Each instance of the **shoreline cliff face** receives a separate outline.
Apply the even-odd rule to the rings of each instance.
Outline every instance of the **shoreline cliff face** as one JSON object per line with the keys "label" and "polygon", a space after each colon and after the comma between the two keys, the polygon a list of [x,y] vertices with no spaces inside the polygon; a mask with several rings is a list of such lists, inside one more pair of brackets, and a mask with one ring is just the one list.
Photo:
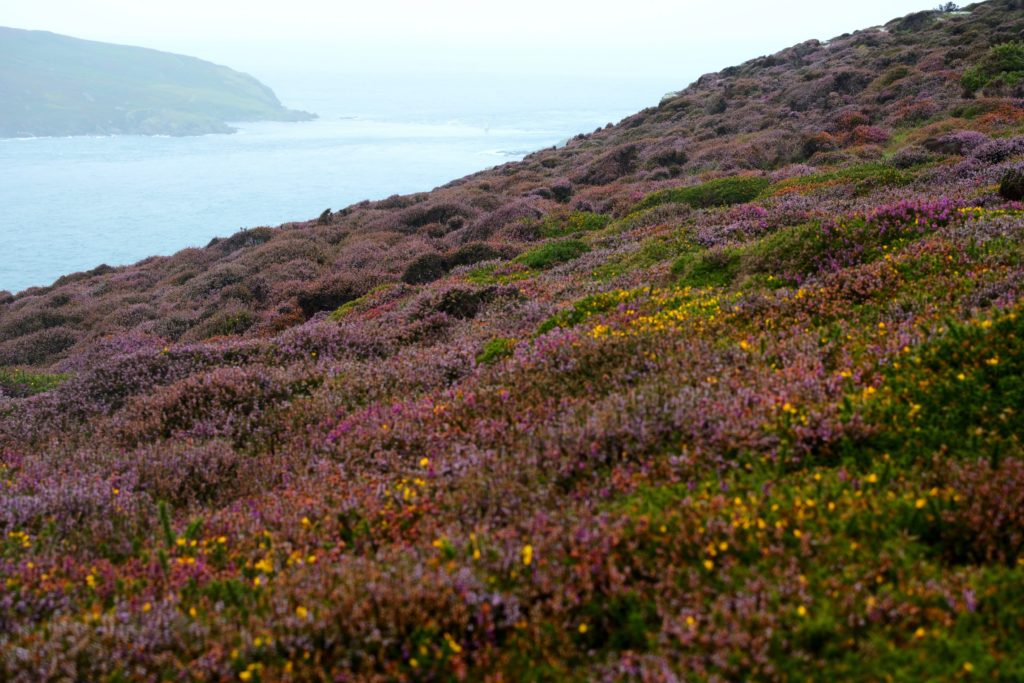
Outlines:
{"label": "shoreline cliff face", "polygon": [[0,137],[26,137],[131,134],[176,136],[234,132],[227,122],[260,120],[301,121],[316,118],[310,113],[285,109],[269,88],[251,76],[203,60],[149,49],[88,41],[46,32],[0,27]]}
{"label": "shoreline cliff face", "polygon": [[357,204],[312,220],[243,231],[205,246],[119,268],[101,267],[0,299],[0,679],[29,682],[57,675],[102,682],[190,677],[200,680],[1019,680],[1024,669],[1024,386],[1024,106],[1019,95],[1024,6],[1016,0],[993,0],[956,11],[923,12],[825,42],[811,41],[712,75],[620,123],[428,192]]}

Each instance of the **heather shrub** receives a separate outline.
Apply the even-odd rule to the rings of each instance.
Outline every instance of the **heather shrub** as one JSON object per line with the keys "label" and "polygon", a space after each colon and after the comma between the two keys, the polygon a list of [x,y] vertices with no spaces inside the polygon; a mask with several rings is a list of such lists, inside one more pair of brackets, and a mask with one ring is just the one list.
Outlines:
{"label": "heather shrub", "polygon": [[575,181],[582,185],[605,185],[633,172],[637,169],[640,147],[634,144],[628,144],[612,150],[599,157],[588,165],[583,171],[576,176]]}
{"label": "heather shrub", "polygon": [[242,334],[251,328],[255,321],[252,311],[237,305],[230,305],[222,307],[204,320],[191,327],[179,337],[183,342],[200,341],[214,337],[237,335]]}
{"label": "heather shrub", "polygon": [[308,394],[317,382],[299,373],[294,375],[282,370],[267,370],[261,367],[250,368],[226,367],[191,376],[130,400],[119,416],[119,438],[126,443],[133,445],[155,440],[190,436],[201,437],[227,437],[239,446],[254,442],[274,444],[278,427],[272,424],[275,411],[297,397]]}
{"label": "heather shrub", "polygon": [[957,493],[951,505],[941,511],[941,520],[934,530],[946,558],[955,562],[1016,564],[1019,558],[1024,557],[1024,460],[1019,457],[1007,457],[995,465],[985,458],[949,463],[941,474],[941,483]]}
{"label": "heather shrub", "polygon": [[253,249],[244,256],[245,263],[259,272],[266,275],[268,269],[287,263],[301,261],[314,265],[320,265],[326,262],[326,254],[322,246],[315,241],[301,235],[295,235],[288,233],[282,233],[275,239]]}
{"label": "heather shrub", "polygon": [[576,259],[589,251],[589,247],[583,241],[572,239],[545,243],[517,257],[516,261],[534,269],[543,269]]}
{"label": "heather shrub", "polygon": [[572,183],[568,179],[562,178],[553,183],[549,188],[554,199],[559,202],[564,203],[570,199],[573,193],[573,188]]}
{"label": "heather shrub", "polygon": [[41,330],[0,343],[0,366],[37,365],[54,361],[55,357],[71,348],[77,341],[77,337],[72,331],[62,327]]}
{"label": "heather shrub", "polygon": [[248,274],[246,267],[237,263],[231,262],[217,265],[191,279],[188,285],[187,297],[202,298],[218,292],[222,289],[239,282],[243,281]]}
{"label": "heather shrub", "polygon": [[1019,137],[996,139],[991,141],[974,149],[972,153],[973,157],[987,164],[997,164],[1017,156],[1024,155],[1024,136],[1017,136]]}
{"label": "heather shrub", "polygon": [[297,295],[297,302],[304,315],[309,318],[321,311],[331,311],[348,302],[357,299],[375,286],[376,282],[369,278],[357,278],[347,274],[337,273],[332,273],[306,285]]}
{"label": "heather shrub", "polygon": [[901,169],[906,169],[926,163],[932,160],[932,156],[926,148],[919,146],[909,146],[900,149],[889,159],[889,163],[896,168]]}
{"label": "heather shrub", "polygon": [[474,318],[478,313],[483,305],[492,300],[498,293],[498,289],[494,287],[475,288],[460,286],[452,286],[435,291],[429,292],[418,299],[413,305],[418,317],[425,318],[434,313],[441,313],[456,319],[465,319]]}
{"label": "heather shrub", "polygon": [[148,494],[152,500],[165,501],[176,508],[200,504],[225,504],[245,493],[258,490],[261,484],[266,484],[265,477],[261,476],[266,470],[264,459],[240,454],[223,440],[191,442],[166,441],[133,450],[131,460],[138,489]]}
{"label": "heather shrub", "polygon": [[891,133],[877,126],[861,125],[853,129],[849,136],[849,142],[853,144],[866,145],[883,145],[888,142]]}
{"label": "heather shrub", "polygon": [[405,269],[401,278],[405,284],[423,284],[431,282],[445,276],[449,269],[447,258],[441,254],[435,253],[426,253],[414,259]]}
{"label": "heather shrub", "polygon": [[501,250],[497,249],[493,246],[485,243],[469,243],[449,253],[446,257],[446,266],[449,270],[459,266],[472,265],[481,262],[488,261],[505,257],[507,253]]}
{"label": "heather shrub", "polygon": [[275,230],[269,227],[259,227],[251,229],[244,229],[225,239],[215,239],[208,247],[214,247],[223,254],[231,254],[238,250],[255,247],[268,242],[275,236]]}
{"label": "heather shrub", "polygon": [[424,203],[409,208],[399,214],[396,219],[402,224],[411,228],[418,228],[433,224],[450,225],[452,230],[462,226],[464,221],[471,219],[476,216],[477,211],[470,206],[458,202]]}
{"label": "heather shrub", "polygon": [[959,130],[942,135],[936,138],[929,138],[923,142],[923,146],[930,151],[945,155],[963,155],[971,152],[978,147],[991,141],[988,135],[972,130]]}
{"label": "heather shrub", "polygon": [[1024,165],[1018,165],[1017,167],[1007,170],[1003,175],[1000,182],[999,193],[1003,198],[1012,201],[1024,201]]}
{"label": "heather shrub", "polygon": [[754,199],[770,185],[770,179],[759,176],[735,176],[711,181],[699,185],[661,190],[649,195],[637,205],[636,209],[641,210],[668,203],[683,203],[695,208],[704,208],[716,206],[724,206],[748,202]]}
{"label": "heather shrub", "polygon": [[0,340],[8,340],[43,330],[57,327],[76,322],[75,317],[69,316],[66,312],[56,311],[45,308],[41,309],[34,306],[27,306],[13,312],[5,312],[4,318],[0,323]]}
{"label": "heather shrub", "polygon": [[508,229],[524,222],[540,218],[544,213],[528,199],[509,202],[498,208],[479,217],[464,229],[464,241],[475,241],[486,240],[502,229]]}

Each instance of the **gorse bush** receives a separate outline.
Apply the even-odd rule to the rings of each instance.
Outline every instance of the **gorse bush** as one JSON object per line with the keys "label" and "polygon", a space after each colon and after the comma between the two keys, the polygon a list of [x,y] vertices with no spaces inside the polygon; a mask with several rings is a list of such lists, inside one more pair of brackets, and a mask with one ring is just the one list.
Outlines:
{"label": "gorse bush", "polygon": [[1024,201],[1024,165],[1018,165],[1017,167],[1007,170],[1003,175],[1000,182],[999,193],[1002,197],[1011,201]]}

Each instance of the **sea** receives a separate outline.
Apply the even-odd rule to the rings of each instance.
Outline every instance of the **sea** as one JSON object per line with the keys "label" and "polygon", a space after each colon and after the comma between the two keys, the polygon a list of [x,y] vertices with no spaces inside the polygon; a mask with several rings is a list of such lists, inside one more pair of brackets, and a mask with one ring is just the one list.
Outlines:
{"label": "sea", "polygon": [[164,255],[248,228],[314,218],[327,208],[336,210],[359,201],[428,190],[468,174],[519,159],[533,151],[563,144],[571,137],[617,121],[645,107],[656,105],[664,93],[682,85],[665,79],[494,76],[489,74],[417,76],[320,73],[279,77],[269,83],[286,106],[318,113],[318,120],[298,123],[236,123],[237,133],[188,137],[116,136],[13,139],[0,140],[0,290],[15,292],[52,283],[59,276],[99,266],[131,264],[152,255]]}

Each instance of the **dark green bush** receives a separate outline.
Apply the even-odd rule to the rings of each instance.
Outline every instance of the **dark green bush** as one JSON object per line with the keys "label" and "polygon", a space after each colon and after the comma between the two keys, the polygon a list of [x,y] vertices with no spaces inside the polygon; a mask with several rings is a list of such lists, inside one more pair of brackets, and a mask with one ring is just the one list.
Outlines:
{"label": "dark green bush", "polygon": [[517,260],[530,268],[537,269],[542,269],[573,260],[589,251],[589,247],[581,241],[572,239],[544,244],[520,256]]}
{"label": "dark green bush", "polygon": [[965,94],[969,96],[986,87],[995,83],[1010,85],[1014,85],[1024,79],[1024,42],[1010,42],[992,47],[979,63],[966,70],[961,81]]}
{"label": "dark green bush", "polygon": [[1002,197],[1011,201],[1020,201],[1024,200],[1024,166],[1019,166],[1005,172],[1001,180],[999,192]]}
{"label": "dark green bush", "polygon": [[457,266],[468,265],[503,257],[504,254],[490,245],[483,243],[470,243],[461,247],[448,255],[446,259],[448,268],[453,268]]}
{"label": "dark green bush", "polygon": [[435,253],[427,253],[416,258],[407,266],[402,276],[402,281],[408,284],[425,284],[441,278],[447,273],[449,269],[447,260],[443,255]]}
{"label": "dark green bush", "polygon": [[716,206],[727,206],[751,201],[771,184],[767,178],[756,176],[734,176],[710,181],[699,185],[667,189],[655,192],[648,196],[637,205],[636,209],[641,210],[668,203],[684,203],[696,208],[706,208]]}
{"label": "dark green bush", "polygon": [[693,287],[726,286],[732,283],[739,271],[741,263],[741,254],[739,250],[731,248],[725,248],[685,254],[675,261],[672,268],[673,274],[680,278],[680,284]]}

